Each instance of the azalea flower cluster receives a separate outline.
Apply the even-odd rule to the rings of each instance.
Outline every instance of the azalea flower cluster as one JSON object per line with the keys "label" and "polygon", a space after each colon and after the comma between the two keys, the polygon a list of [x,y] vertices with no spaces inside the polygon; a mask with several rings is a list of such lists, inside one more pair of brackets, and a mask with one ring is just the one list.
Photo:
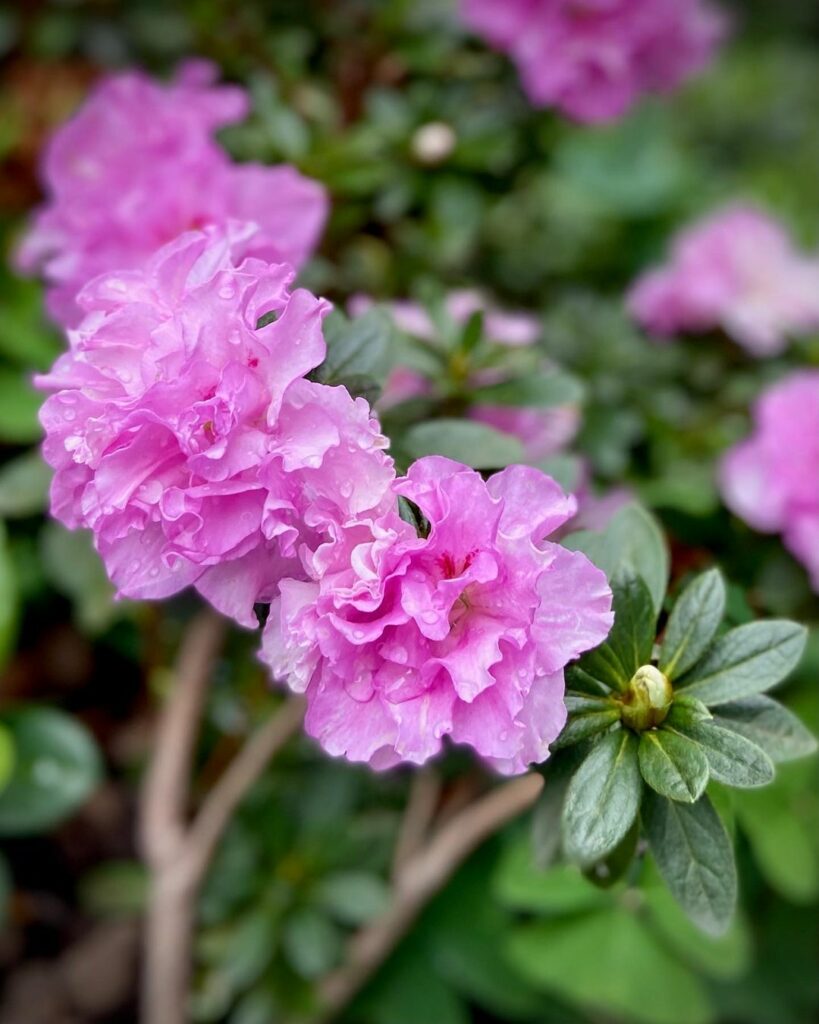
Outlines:
{"label": "azalea flower cluster", "polygon": [[[254,604],[270,603],[262,653],[277,680],[308,697],[307,729],[329,752],[384,768],[402,761],[421,763],[440,749],[444,737],[470,745],[498,770],[513,774],[544,758],[565,720],[563,668],[573,658],[604,640],[612,624],[611,595],[605,576],[585,558],[546,540],[573,515],[577,504],[546,475],[530,467],[511,467],[486,481],[472,469],[442,458],[423,459],[398,478],[377,419],[364,399],[309,379],[327,353],[321,324],[330,304],[293,284],[295,267],[311,249],[324,216],[324,193],[290,168],[271,169],[234,167],[212,138],[213,129],[242,115],[246,100],[242,92],[213,85],[211,72],[194,63],[167,87],[134,73],[104,81],[75,119],[57,134],[45,161],[51,195],[23,246],[24,261],[40,266],[51,287],[52,308],[67,326],[68,349],[37,383],[50,393],[42,408],[45,458],[54,469],[52,513],[69,527],[87,527],[120,594],[138,598],[163,598],[191,585],[218,609],[245,626],[255,626]],[[528,327],[518,323],[518,343],[529,343]]]}
{"label": "azalea flower cluster", "polygon": [[726,18],[706,0],[461,0],[461,11],[466,24],[514,61],[529,99],[538,106],[555,106],[581,122],[605,122],[622,116],[642,94],[669,92],[705,66],[725,33]]}
{"label": "azalea flower cluster", "polygon": [[803,370],[792,373],[763,393],[754,410],[755,429],[749,438],[732,449],[723,459],[720,476],[725,501],[732,510],[760,532],[781,533],[786,546],[808,569],[814,590],[819,591],[819,431],[819,370]]}
{"label": "azalea flower cluster", "polygon": [[701,333],[720,328],[754,356],[774,355],[782,350],[791,336],[819,328],[819,255],[806,256],[795,249],[784,227],[769,215],[750,205],[732,205],[683,230],[673,242],[668,264],[648,271],[635,282],[627,300],[632,317],[656,336],[665,337],[681,332]]}
{"label": "azalea flower cluster", "polygon": [[214,138],[215,130],[243,119],[249,110],[249,96],[239,87],[215,85],[216,69],[206,61],[185,61],[172,82],[164,85],[139,72],[128,72],[103,79],[79,112],[55,133],[44,156],[42,176],[47,199],[18,253],[18,263],[24,271],[40,271],[49,285],[48,306],[57,323],[75,327],[83,313],[74,298],[85,283],[100,272],[138,268],[161,245],[186,230],[234,219],[252,221],[260,227],[252,242],[254,253],[273,262],[287,262],[299,267],[315,248],[327,217],[328,201],[324,188],[289,166],[268,167],[255,163],[236,165]]}

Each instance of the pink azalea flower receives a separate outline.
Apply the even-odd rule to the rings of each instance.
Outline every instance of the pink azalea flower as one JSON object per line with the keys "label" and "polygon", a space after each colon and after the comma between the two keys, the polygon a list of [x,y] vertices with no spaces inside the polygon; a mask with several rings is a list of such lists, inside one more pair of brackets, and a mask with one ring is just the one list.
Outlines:
{"label": "pink azalea flower", "polygon": [[81,315],[74,298],[86,281],[100,273],[137,267],[161,245],[188,229],[224,223],[230,218],[253,221],[261,227],[254,240],[256,254],[272,262],[303,263],[316,245],[326,219],[327,200],[323,187],[289,166],[235,165],[214,138],[214,131],[247,116],[248,96],[239,87],[214,85],[216,70],[203,61],[188,61],[170,84],[162,84],[137,71],[105,77],[74,117],[56,131],[46,151],[41,175],[47,196],[19,250],[18,261],[23,271],[41,271],[49,286],[48,305],[54,319],[65,326],[75,326]]}
{"label": "pink azalea flower", "polygon": [[682,232],[672,243],[671,258],[665,266],[649,271],[637,280],[628,297],[629,310],[635,319],[655,335],[666,336],[682,331],[697,333],[720,328],[756,357],[781,352],[790,336],[819,328],[819,258],[798,254],[782,225],[754,207],[737,205],[723,209]]}
{"label": "pink azalea flower", "polygon": [[[580,412],[576,405],[570,404],[543,409],[475,404],[464,414],[469,418],[487,424],[522,441],[526,458],[532,462],[538,462],[564,449],[576,435],[580,425]],[[524,348],[533,344],[542,332],[538,318],[529,314],[500,310],[490,304],[479,291],[471,290],[454,290],[445,299],[445,311],[456,325],[465,325],[474,312],[483,311],[485,336],[497,344],[513,348]],[[384,411],[412,398],[423,397],[434,393],[434,383],[418,371],[399,364],[390,373],[385,383],[377,408]],[[410,301],[396,301],[385,304],[397,327],[405,333],[427,341],[436,341],[438,330],[423,305]],[[373,306],[373,299],[364,295],[356,295],[349,301],[351,315],[361,315]],[[495,370],[478,372],[473,381],[475,386],[488,385],[503,379]]]}
{"label": "pink azalea flower", "polygon": [[729,451],[722,462],[720,473],[721,488],[727,505],[756,530],[782,534],[785,545],[805,566],[810,574],[813,588],[819,592],[819,371],[807,370],[793,373],[767,390],[757,401],[754,412],[754,430],[750,437]]}
{"label": "pink azalea flower", "polygon": [[[98,276],[79,293],[78,304],[87,314],[77,329],[68,332],[70,349],[37,384],[53,393],[43,404],[44,456],[55,471],[51,495],[53,514],[69,527],[89,527],[111,578],[122,595],[137,598],[162,598],[192,583],[216,607],[245,625],[254,625],[253,603],[272,598],[279,576],[299,574],[298,556],[320,543],[328,523],[361,514],[381,502],[395,476],[390,459],[382,453],[387,443],[363,398],[354,400],[344,388],[322,386],[303,378],[325,358],[321,322],[330,305],[305,290],[290,291],[293,269],[245,254],[255,248],[255,227],[233,223],[224,228],[185,233],[159,250],[142,269]],[[272,314],[276,320],[259,327]]]}
{"label": "pink azalea flower", "polygon": [[601,122],[618,118],[644,93],[669,92],[706,65],[725,32],[725,18],[706,0],[461,0],[462,15],[467,25],[516,63],[524,88],[534,105],[556,106],[580,122]]}
{"label": "pink azalea flower", "polygon": [[498,771],[515,774],[544,759],[566,720],[563,667],[576,656],[602,642],[612,625],[611,594],[605,576],[584,557],[544,540],[571,517],[576,505],[551,478],[531,467],[513,466],[484,481],[478,473],[442,457],[427,457],[413,464],[393,490],[416,504],[431,525],[425,538],[393,511],[338,531],[332,542],[316,553],[311,581],[283,580],[265,629],[263,656],[276,678],[307,697],[306,729],[329,752],[382,769],[404,761],[422,763],[440,751],[443,738],[470,745]]}

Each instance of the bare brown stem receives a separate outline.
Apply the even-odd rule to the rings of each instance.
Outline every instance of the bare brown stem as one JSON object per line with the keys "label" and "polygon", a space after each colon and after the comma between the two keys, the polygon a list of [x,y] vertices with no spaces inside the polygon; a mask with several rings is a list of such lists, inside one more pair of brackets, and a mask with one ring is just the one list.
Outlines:
{"label": "bare brown stem", "polygon": [[152,874],[144,940],[141,1018],[143,1024],[184,1024],[188,1019],[187,1007],[197,895],[215,849],[236,808],[263,771],[272,756],[298,728],[303,716],[303,699],[291,698],[245,743],[206,798],[189,826],[187,813],[192,763],[209,677],[224,636],[225,622],[206,610],[190,624],[181,647],[173,689],[159,717],[153,756],[146,778],[141,807],[140,836],[144,857]]}
{"label": "bare brown stem", "polygon": [[289,698],[250,738],[239,751],[204,801],[188,832],[185,846],[189,872],[199,879],[203,875],[219,841],[234,812],[252,786],[257,781],[272,758],[300,727],[304,716],[305,704],[303,698],[294,696]]}
{"label": "bare brown stem", "polygon": [[194,900],[192,886],[181,869],[192,761],[211,667],[224,637],[224,622],[208,610],[201,612],[188,627],[180,649],[173,686],[158,720],[153,754],[144,785],[140,812],[140,842],[152,877],[144,939],[141,1017],[144,1024],[184,1024],[189,982]]}
{"label": "bare brown stem", "polygon": [[419,770],[413,775],[406,808],[403,815],[393,856],[392,873],[393,881],[399,877],[407,863],[423,845],[433,821],[441,793],[441,782],[437,772],[431,765]]}
{"label": "bare brown stem", "polygon": [[386,911],[354,936],[348,948],[346,962],[339,969],[327,976],[321,987],[322,1008],[310,1024],[327,1024],[343,1010],[389,955],[412,924],[423,907],[443,886],[466,857],[487,838],[530,806],[543,787],[542,776],[530,774],[509,782],[479,798],[439,828],[427,846],[408,861],[396,881],[391,902]]}

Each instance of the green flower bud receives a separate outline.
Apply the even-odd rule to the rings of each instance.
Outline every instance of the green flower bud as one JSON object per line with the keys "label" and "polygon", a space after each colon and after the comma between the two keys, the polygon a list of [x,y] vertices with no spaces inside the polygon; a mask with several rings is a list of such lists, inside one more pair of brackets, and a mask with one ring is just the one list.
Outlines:
{"label": "green flower bud", "polygon": [[622,708],[621,713],[622,721],[633,730],[641,732],[659,725],[664,721],[670,709],[673,697],[672,687],[666,676],[654,666],[644,665],[638,669],[632,678],[628,688],[621,698]]}

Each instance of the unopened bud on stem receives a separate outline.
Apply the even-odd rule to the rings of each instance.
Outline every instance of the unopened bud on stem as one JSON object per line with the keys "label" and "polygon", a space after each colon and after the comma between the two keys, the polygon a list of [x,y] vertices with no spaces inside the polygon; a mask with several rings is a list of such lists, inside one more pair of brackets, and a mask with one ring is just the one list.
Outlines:
{"label": "unopened bud on stem", "polygon": [[622,703],[622,720],[629,727],[636,731],[641,732],[661,724],[667,716],[673,697],[672,687],[667,677],[654,666],[646,665],[639,668],[630,681],[629,687],[621,699]]}

